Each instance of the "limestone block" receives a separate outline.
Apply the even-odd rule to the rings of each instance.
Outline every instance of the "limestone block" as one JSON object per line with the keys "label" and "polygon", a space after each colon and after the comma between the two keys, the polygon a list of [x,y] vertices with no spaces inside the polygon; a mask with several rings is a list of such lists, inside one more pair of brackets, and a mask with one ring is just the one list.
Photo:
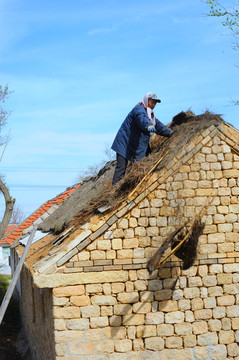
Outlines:
{"label": "limestone block", "polygon": [[192,323],[192,330],[193,334],[197,335],[207,333],[208,331],[208,325],[206,321],[200,320],[198,321],[196,321]]}
{"label": "limestone block", "polygon": [[126,314],[128,315],[123,315],[123,325],[127,325],[126,326],[130,325],[134,325],[134,326],[138,325],[142,325],[144,324],[145,316],[144,314],[132,314],[130,315]]}
{"label": "limestone block", "polygon": [[58,319],[62,318],[67,319],[76,318],[80,318],[80,309],[81,308],[73,306],[75,307],[66,307],[54,308],[54,318]]}
{"label": "limestone block", "polygon": [[114,238],[116,239],[112,239],[112,249],[117,250],[123,249],[122,248],[122,239],[118,238]]}
{"label": "limestone block", "polygon": [[109,325],[109,320],[107,316],[103,317],[104,316],[100,316],[98,317],[90,317],[90,324],[91,328],[101,328],[105,327]]}
{"label": "limestone block", "polygon": [[55,338],[55,342],[58,344],[59,343],[65,343],[73,341],[78,341],[82,338],[83,332],[79,330],[66,330],[64,331],[55,331],[54,334]]}
{"label": "limestone block", "polygon": [[84,251],[83,249],[83,251],[77,254],[78,261],[85,261],[89,260],[90,253],[88,252],[90,251]]}
{"label": "limestone block", "polygon": [[216,330],[217,332],[221,330],[222,326],[222,325],[221,321],[216,319],[214,320],[215,319],[210,319],[208,322],[208,327],[209,331],[215,332]]}
{"label": "limestone block", "polygon": [[218,158],[217,160],[217,156],[216,156],[214,151],[213,150],[214,154],[210,154],[206,155],[206,162],[217,162]]}
{"label": "limestone block", "polygon": [[225,221],[228,223],[232,223],[237,222],[238,218],[237,214],[231,214],[231,213],[225,216]]}
{"label": "limestone block", "polygon": [[173,336],[174,334],[174,326],[170,324],[162,324],[164,323],[157,325],[157,335],[162,337],[167,336]]}
{"label": "limestone block", "polygon": [[103,285],[101,284],[88,284],[90,285],[86,285],[86,293],[101,293],[103,290]]}
{"label": "limestone block", "polygon": [[168,324],[173,324],[180,323],[184,321],[184,313],[180,311],[173,311],[175,312],[166,313],[165,316],[165,323]]}
{"label": "limestone block", "polygon": [[112,316],[113,314],[113,306],[101,306],[101,311],[100,316],[104,317],[107,316]]}
{"label": "limestone block", "polygon": [[239,313],[239,305],[230,305],[232,306],[227,306],[226,309],[227,316],[230,318],[235,318],[233,317],[237,318]]}
{"label": "limestone block", "polygon": [[170,348],[173,349],[182,347],[182,337],[173,336],[171,337],[167,337],[165,341],[165,346],[166,348]]}
{"label": "limestone block", "polygon": [[208,290],[208,296],[221,296],[223,294],[223,290],[221,286],[211,286],[213,287],[209,287]]}
{"label": "limestone block", "polygon": [[212,308],[216,307],[216,298],[214,297],[208,297],[203,300],[205,309]]}
{"label": "limestone block", "polygon": [[221,320],[222,324],[222,330],[231,330],[231,319],[227,318],[224,318]]}
{"label": "limestone block", "polygon": [[239,317],[235,318],[233,318],[231,319],[232,325],[232,329],[235,330],[239,330]]}
{"label": "limestone block", "polygon": [[212,315],[212,310],[210,309],[200,309],[202,310],[198,310],[194,311],[194,316],[196,320],[204,320],[211,319]]}
{"label": "limestone block", "polygon": [[178,290],[174,290],[173,293],[173,300],[179,300],[183,298],[184,294],[183,295],[183,290],[181,289],[176,289]]}
{"label": "limestone block", "polygon": [[220,224],[225,223],[226,219],[225,221],[225,215],[221,214],[215,214],[213,218],[214,225],[215,224]]}
{"label": "limestone block", "polygon": [[119,302],[124,304],[137,303],[139,300],[139,296],[138,292],[133,292],[129,293],[119,293],[117,296],[117,298]]}
{"label": "limestone block", "polygon": [[[213,163],[210,163],[210,169],[213,171],[218,171],[222,170],[221,163],[217,162]],[[226,171],[232,171],[230,170],[223,170]]]}
{"label": "limestone block", "polygon": [[192,311],[203,309],[203,300],[200,298],[193,298],[191,301],[191,310],[194,310]]}
{"label": "limestone block", "polygon": [[231,344],[233,343],[235,339],[234,335],[234,331],[232,330],[227,331],[223,330],[220,330],[219,333],[219,343],[222,344]]}
{"label": "limestone block", "polygon": [[134,339],[133,342],[133,349],[134,353],[136,356],[135,355],[135,360],[137,355],[136,354],[136,352],[144,349],[144,341],[141,339]]}
{"label": "limestone block", "polygon": [[217,274],[222,273],[223,269],[221,264],[211,264],[213,265],[209,265],[209,273],[212,274]]}
{"label": "limestone block", "polygon": [[192,324],[184,322],[185,323],[175,324],[175,333],[178,335],[182,335],[180,336],[192,334]]}
{"label": "limestone block", "polygon": [[135,236],[145,237],[146,235],[146,229],[143,227],[136,227],[135,230]]}
{"label": "limestone block", "polygon": [[71,343],[69,344],[69,348],[70,354],[75,355],[91,355],[95,353],[95,346],[94,342],[74,342],[76,343]]}
{"label": "limestone block", "polygon": [[205,334],[202,334],[198,335],[198,345],[200,346],[217,345],[218,343],[218,336],[216,332],[209,332]]}
{"label": "limestone block", "polygon": [[234,243],[226,243],[222,244],[218,244],[218,252],[221,253],[233,253],[235,248],[235,247]]}
{"label": "limestone block", "polygon": [[117,250],[117,259],[132,259],[133,257],[133,253],[132,249],[123,249],[121,250]]}
{"label": "limestone block", "polygon": [[122,317],[117,315],[114,315],[109,318],[110,326],[111,327],[120,327],[122,324]]}
{"label": "limestone block", "polygon": [[158,236],[159,232],[159,228],[155,226],[153,227],[148,227],[146,228],[146,232],[147,236]]}
{"label": "limestone block", "polygon": [[53,289],[53,295],[56,297],[65,297],[73,295],[83,295],[85,292],[85,286],[83,285],[77,285],[73,286],[69,286],[61,287],[57,288],[57,287]]}
{"label": "limestone block", "polygon": [[123,248],[127,249],[131,249],[139,247],[138,246],[138,239],[136,238],[127,238],[123,240]]}
{"label": "limestone block", "polygon": [[191,309],[191,305],[190,300],[182,299],[181,298],[178,302],[178,310],[181,311],[189,310]]}
{"label": "limestone block", "polygon": [[[109,341],[99,342],[96,344],[96,352],[100,354],[112,354],[114,351],[114,341],[110,340]],[[99,357],[100,359],[100,355],[98,355]],[[106,356],[104,355],[103,355],[104,357]]]}
{"label": "limestone block", "polygon": [[237,169],[231,169],[227,170],[223,170],[223,176],[227,178],[238,178],[239,176],[239,170]]}
{"label": "limestone block", "polygon": [[199,265],[198,270],[198,275],[201,277],[207,276],[208,274],[208,266],[206,265]]}
{"label": "limestone block", "polygon": [[129,304],[116,304],[114,307],[114,314],[117,315],[121,315],[132,314],[132,306]]}
{"label": "limestone block", "polygon": [[235,343],[231,343],[233,344],[229,344],[227,347],[228,351],[228,355],[232,357],[232,358],[236,358],[234,357],[239,356],[239,345]]}
{"label": "limestone block", "polygon": [[129,226],[130,228],[134,228],[138,226],[138,222],[136,218],[132,217],[130,217],[129,220]]}
{"label": "limestone block", "polygon": [[[190,335],[183,336],[183,339],[184,347],[188,348],[195,347],[196,345],[196,335],[194,335],[190,334]],[[185,357],[180,358],[183,360],[185,360]],[[183,356],[185,355],[183,354],[182,354]],[[191,357],[188,358],[191,359]]]}
{"label": "limestone block", "polygon": [[84,333],[85,337],[89,339],[91,341],[98,341],[102,339],[102,334],[101,329],[87,329],[89,330],[85,330]]}
{"label": "limestone block", "polygon": [[162,324],[164,321],[164,314],[161,312],[157,312],[153,313],[147,313],[145,319],[145,323],[148,325],[155,325]]}
{"label": "limestone block", "polygon": [[202,286],[202,281],[200,276],[196,276],[192,277],[189,277],[188,280],[188,287],[190,288],[194,287],[198,287]]}
{"label": "limestone block", "polygon": [[136,334],[137,338],[144,338],[149,337],[156,336],[156,332],[157,330],[156,325],[141,325],[137,326]]}
{"label": "limestone block", "polygon": [[125,237],[124,236],[124,232],[123,229],[116,229],[115,231],[114,229],[113,235],[114,239],[121,238]]}
{"label": "limestone block", "polygon": [[55,351],[57,356],[62,356],[66,355],[67,349],[67,344],[63,343],[61,344],[56,344],[55,347]]}
{"label": "limestone block", "polygon": [[141,291],[140,294],[140,301],[143,302],[150,301],[151,303],[154,299],[154,296],[152,292],[150,291]]}
{"label": "limestone block", "polygon": [[127,335],[128,339],[132,339],[132,340],[136,338],[136,326],[129,326],[127,330]]}
{"label": "limestone block", "polygon": [[226,223],[224,224],[218,224],[218,229],[219,233],[221,233],[232,232],[233,228],[233,225],[230,223]]}
{"label": "limestone block", "polygon": [[163,202],[161,198],[157,198],[155,199],[151,199],[150,202],[152,207],[155,208],[161,208],[163,204]]}
{"label": "limestone block", "polygon": [[220,319],[225,317],[226,315],[226,308],[222,306],[217,306],[217,307],[213,309],[213,318],[216,319]]}
{"label": "limestone block", "polygon": [[167,301],[163,301],[159,302],[158,307],[159,311],[168,312],[172,312],[172,311],[174,312],[178,310],[177,301],[175,300],[165,300]]}
{"label": "limestone block", "polygon": [[134,283],[130,281],[127,281],[125,285],[126,285],[126,292],[131,293],[134,291]]}
{"label": "limestone block", "polygon": [[234,263],[230,264],[225,264],[224,266],[224,270],[226,273],[230,273],[239,272],[239,263]]}
{"label": "limestone block", "polygon": [[92,305],[115,305],[116,303],[117,302],[115,297],[108,295],[95,295],[94,297],[93,295],[91,299]]}
{"label": "limestone block", "polygon": [[[143,259],[145,256],[145,250],[142,248],[135,248],[133,251],[133,258],[136,259]],[[138,239],[137,242],[138,244]]]}
{"label": "limestone block", "polygon": [[118,229],[128,229],[129,225],[128,219],[122,218],[117,221],[117,225]]}
{"label": "limestone block", "polygon": [[223,296],[217,297],[217,304],[220,306],[227,306],[234,305],[235,303],[235,297],[232,295],[225,295]]}
{"label": "limestone block", "polygon": [[184,288],[184,296],[187,300],[188,299],[198,298],[200,294],[199,289],[200,288],[195,287],[192,287],[188,288]]}
{"label": "limestone block", "polygon": [[106,259],[106,252],[101,250],[92,250],[90,254],[91,260],[99,260]]}
{"label": "limestone block", "polygon": [[112,293],[118,293],[123,292],[125,288],[125,284],[123,283],[112,283],[111,287]]}
{"label": "limestone block", "polygon": [[112,239],[113,237],[113,231],[111,230],[107,231],[106,231],[104,235],[104,239]]}
{"label": "limestone block", "polygon": [[199,254],[215,254],[217,252],[217,248],[216,244],[212,244],[208,243],[210,244],[199,243],[198,250]]}
{"label": "limestone block", "polygon": [[98,240],[96,244],[97,244],[97,249],[100,250],[110,250],[111,248],[111,241],[109,240]]}
{"label": "limestone block", "polygon": [[133,305],[133,312],[136,313],[146,314],[150,312],[151,312],[151,303],[149,302],[139,302],[134,304]]}
{"label": "limestone block", "polygon": [[[217,285],[217,277],[214,275],[209,275],[207,276],[206,276],[202,278],[203,284],[204,286],[209,287]],[[220,275],[219,273],[218,275]]]}
{"label": "limestone block", "polygon": [[68,297],[64,297],[56,298],[58,297],[53,297],[53,305],[59,306],[63,306],[67,304],[69,302],[69,298]]}
{"label": "limestone block", "polygon": [[65,320],[63,319],[54,319],[54,322],[55,330],[67,330]]}
{"label": "limestone block", "polygon": [[100,316],[100,306],[96,305],[91,305],[87,306],[81,307],[81,312],[82,318],[85,318],[96,317]]}
{"label": "limestone block", "polygon": [[203,299],[208,297],[208,288],[205,287],[201,287],[200,290],[200,297]]}
{"label": "limestone block", "polygon": [[66,325],[67,329],[72,330],[84,330],[89,329],[89,319],[71,319],[66,321]]}
{"label": "limestone block", "polygon": [[164,340],[160,337],[150,337],[145,339],[145,348],[151,350],[156,351],[160,351],[164,349]]}
{"label": "limestone block", "polygon": [[85,306],[90,305],[90,297],[86,295],[82,295],[80,296],[71,296],[70,299],[71,304],[75,306]]}
{"label": "limestone block", "polygon": [[190,322],[191,323],[195,321],[195,319],[193,311],[189,310],[186,310],[185,313],[185,320],[186,322]]}
{"label": "limestone block", "polygon": [[139,246],[140,247],[142,247],[143,248],[151,245],[151,238],[148,236],[142,236],[144,237],[140,237],[138,238]]}
{"label": "limestone block", "polygon": [[128,339],[121,339],[123,340],[119,340],[115,341],[115,351],[118,352],[122,353],[126,353],[132,350],[132,340]]}

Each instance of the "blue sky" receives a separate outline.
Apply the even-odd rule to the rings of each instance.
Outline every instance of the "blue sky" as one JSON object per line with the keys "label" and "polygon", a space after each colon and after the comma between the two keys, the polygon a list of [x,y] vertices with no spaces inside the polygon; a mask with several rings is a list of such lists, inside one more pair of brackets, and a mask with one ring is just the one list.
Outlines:
{"label": "blue sky", "polygon": [[[205,16],[209,9],[204,0],[169,0],[165,1],[117,0],[35,0],[0,0],[0,85],[7,85],[13,91],[5,107],[13,112],[4,131],[12,134],[0,165],[12,195],[27,216],[47,200],[52,198],[77,182],[77,176],[86,170],[89,165],[98,163],[105,158],[105,148],[110,146],[119,127],[127,114],[146,92],[154,90],[163,102],[155,108],[156,117],[166,124],[178,113],[190,109],[198,115],[207,110],[224,115],[224,119],[239,129],[239,106],[233,106],[232,101],[238,98],[239,69],[238,64],[238,51],[232,50],[232,38],[221,25],[221,20]],[[229,8],[234,1],[224,1]]]}

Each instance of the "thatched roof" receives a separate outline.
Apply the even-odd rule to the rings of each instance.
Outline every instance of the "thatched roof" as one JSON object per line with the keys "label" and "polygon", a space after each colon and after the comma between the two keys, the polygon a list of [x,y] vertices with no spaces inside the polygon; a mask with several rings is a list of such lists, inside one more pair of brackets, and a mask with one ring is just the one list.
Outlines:
{"label": "thatched roof", "polygon": [[52,231],[54,233],[59,233],[64,230],[66,226],[77,221],[78,225],[82,225],[93,215],[97,213],[99,208],[110,203],[111,209],[117,206],[140,181],[144,175],[161,156],[167,152],[165,157],[155,169],[158,170],[168,164],[181,149],[197,134],[199,134],[212,125],[217,126],[222,123],[226,124],[220,115],[213,114],[209,112],[197,116],[190,111],[182,112],[175,116],[169,126],[174,132],[170,139],[155,135],[151,142],[152,153],[147,157],[130,167],[129,168],[125,177],[117,186],[113,187],[111,186],[115,165],[115,161],[107,163],[100,171],[97,176],[91,178],[83,182],[82,186],[77,189],[52,215],[41,224],[40,229],[46,232]]}

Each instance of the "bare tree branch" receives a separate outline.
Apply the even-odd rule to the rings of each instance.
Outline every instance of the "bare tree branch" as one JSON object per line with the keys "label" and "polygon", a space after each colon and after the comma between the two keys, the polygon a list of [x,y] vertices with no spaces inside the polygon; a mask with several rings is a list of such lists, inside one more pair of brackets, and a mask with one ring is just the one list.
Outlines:
{"label": "bare tree branch", "polygon": [[4,215],[2,221],[0,225],[0,239],[2,238],[6,230],[11,218],[14,205],[15,201],[15,199],[12,199],[10,195],[7,187],[2,180],[1,178],[0,180],[0,191],[3,193],[5,201],[5,210]]}

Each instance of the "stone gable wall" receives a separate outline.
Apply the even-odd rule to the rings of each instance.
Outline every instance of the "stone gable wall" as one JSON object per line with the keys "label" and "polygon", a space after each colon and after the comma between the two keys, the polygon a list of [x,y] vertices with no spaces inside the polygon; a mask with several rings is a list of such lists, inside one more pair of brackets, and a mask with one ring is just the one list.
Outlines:
{"label": "stone gable wall", "polygon": [[32,359],[37,360],[51,360],[55,359],[54,330],[53,305],[52,296],[52,289],[38,289],[33,286],[32,277],[28,269],[24,266],[21,275],[21,313],[23,328],[28,341]]}
{"label": "stone gable wall", "polygon": [[[239,359],[239,234],[239,158],[222,136],[208,137],[199,151],[177,170],[167,177],[167,181],[154,187],[141,201],[128,212],[122,212],[122,216],[78,253],[74,255],[66,265],[60,266],[58,272],[66,274],[85,273],[89,282],[84,284],[60,287],[53,289],[53,295],[56,353],[57,360],[99,360],[103,359],[136,360],[146,359],[179,360]],[[146,268],[147,261],[155,252],[165,238],[186,219],[195,217],[207,197],[213,198],[203,219],[206,225],[199,242],[197,259],[192,267],[187,270],[181,270],[180,261],[175,255],[159,270],[150,275]],[[101,274],[101,280],[97,281],[97,274]],[[108,280],[114,271],[114,279]]]}

